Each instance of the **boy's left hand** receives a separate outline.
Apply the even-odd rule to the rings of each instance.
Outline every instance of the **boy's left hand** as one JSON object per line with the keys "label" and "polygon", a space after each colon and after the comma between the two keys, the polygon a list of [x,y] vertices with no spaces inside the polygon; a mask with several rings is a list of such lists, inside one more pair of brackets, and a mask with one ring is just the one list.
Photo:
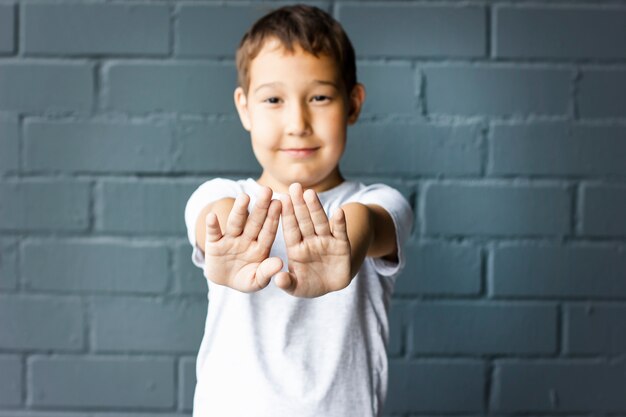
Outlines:
{"label": "boy's left hand", "polygon": [[275,275],[275,284],[293,296],[308,298],[318,297],[333,291],[341,290],[349,285],[351,281],[351,248],[347,232],[345,214],[341,208],[336,209],[330,223],[315,191],[311,189],[303,193],[302,187],[298,182],[290,185],[288,195],[281,199],[282,205],[282,225],[288,259],[288,272],[280,272]]}

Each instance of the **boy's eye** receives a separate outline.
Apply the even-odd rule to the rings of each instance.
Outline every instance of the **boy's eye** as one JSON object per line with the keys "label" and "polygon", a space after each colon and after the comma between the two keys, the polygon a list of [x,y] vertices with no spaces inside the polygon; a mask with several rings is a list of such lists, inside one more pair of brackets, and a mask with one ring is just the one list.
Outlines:
{"label": "boy's eye", "polygon": [[320,101],[325,101],[330,99],[330,97],[322,95],[315,95],[317,96],[313,96],[313,101],[322,102]]}
{"label": "boy's eye", "polygon": [[279,98],[275,97],[270,97],[263,101],[271,104],[278,104],[279,100]]}

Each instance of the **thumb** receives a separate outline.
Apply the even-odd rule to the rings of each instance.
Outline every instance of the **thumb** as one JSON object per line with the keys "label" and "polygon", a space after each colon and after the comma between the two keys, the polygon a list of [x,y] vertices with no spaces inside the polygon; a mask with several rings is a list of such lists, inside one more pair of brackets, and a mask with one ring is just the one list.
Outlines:
{"label": "thumb", "polygon": [[267,258],[261,262],[257,268],[255,275],[255,279],[257,284],[261,289],[266,287],[269,283],[272,276],[282,269],[283,261],[278,257],[270,257],[272,258]]}
{"label": "thumb", "polygon": [[277,286],[285,291],[291,295],[295,289],[296,283],[292,278],[290,273],[284,271],[277,274],[276,273],[275,282]]}
{"label": "thumb", "polygon": [[216,213],[210,212],[206,215],[205,222],[206,226],[205,237],[205,242],[213,242],[217,241],[222,238],[222,235],[218,219]]}
{"label": "thumb", "polygon": [[342,208],[338,207],[332,217],[332,233],[335,238],[343,240],[348,240],[346,223],[345,214]]}

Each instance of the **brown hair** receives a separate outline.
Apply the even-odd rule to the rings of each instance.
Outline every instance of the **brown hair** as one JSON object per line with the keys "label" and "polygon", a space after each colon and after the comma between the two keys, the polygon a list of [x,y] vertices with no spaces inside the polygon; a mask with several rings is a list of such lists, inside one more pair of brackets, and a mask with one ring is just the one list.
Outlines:
{"label": "brown hair", "polygon": [[314,6],[302,5],[283,6],[258,19],[244,35],[237,50],[236,57],[236,63],[238,75],[238,83],[247,96],[250,79],[249,69],[251,61],[257,56],[267,39],[275,38],[290,52],[294,52],[294,42],[307,52],[317,57],[321,54],[328,55],[336,62],[347,94],[349,94],[356,83],[356,66],[354,49],[348,37],[339,23],[328,13]]}

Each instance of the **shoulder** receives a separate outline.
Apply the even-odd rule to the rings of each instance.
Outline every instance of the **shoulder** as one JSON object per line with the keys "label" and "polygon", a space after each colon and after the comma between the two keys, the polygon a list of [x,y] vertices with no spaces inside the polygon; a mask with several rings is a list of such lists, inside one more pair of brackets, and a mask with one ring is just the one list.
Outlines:
{"label": "shoulder", "polygon": [[345,202],[358,202],[364,204],[376,204],[384,207],[389,206],[403,206],[403,208],[411,210],[410,204],[404,196],[396,189],[384,183],[375,183],[367,185],[363,183],[355,183],[358,185],[354,188],[354,192],[349,196]]}
{"label": "shoulder", "polygon": [[235,180],[226,178],[216,177],[203,182],[195,189],[190,196],[187,202],[188,207],[197,204],[201,204],[205,205],[213,201],[226,197],[234,197],[243,192],[247,192],[248,184],[248,180],[243,179]]}
{"label": "shoulder", "polygon": [[204,182],[198,186],[192,195],[209,191],[238,192],[242,190],[242,184],[240,184],[246,180],[235,180],[226,178],[216,177]]}
{"label": "shoulder", "polygon": [[217,177],[208,180],[199,185],[192,193],[185,204],[184,215],[186,224],[190,230],[195,229],[195,225],[196,219],[204,207],[213,202],[226,197],[235,197],[239,194],[244,191],[243,185],[247,180],[235,180]]}
{"label": "shoulder", "polygon": [[344,204],[350,202],[357,202],[367,206],[371,209],[373,214],[380,220],[380,224],[394,225],[398,234],[402,234],[403,239],[407,237],[405,234],[412,230],[414,219],[414,211],[408,199],[398,190],[386,184],[378,183],[367,185],[360,183],[358,189],[348,198]]}

